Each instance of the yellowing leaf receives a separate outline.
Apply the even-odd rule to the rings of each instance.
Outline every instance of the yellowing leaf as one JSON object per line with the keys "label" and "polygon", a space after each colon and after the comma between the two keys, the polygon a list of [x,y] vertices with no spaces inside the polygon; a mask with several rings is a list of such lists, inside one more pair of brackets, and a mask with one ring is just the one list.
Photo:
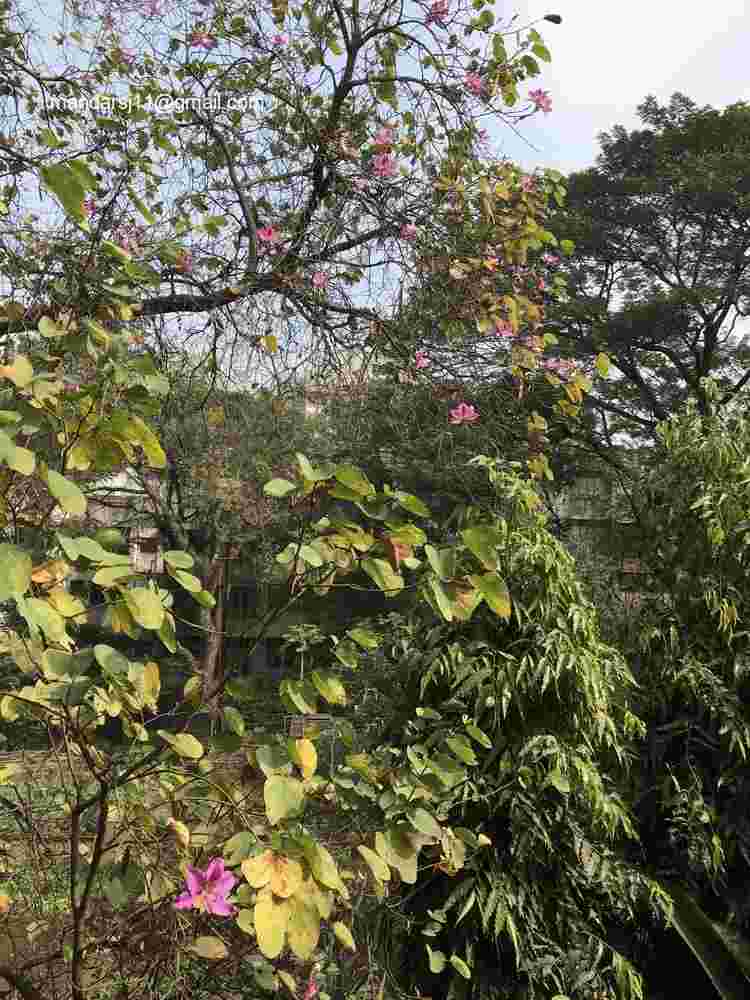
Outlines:
{"label": "yellowing leaf", "polygon": [[62,582],[70,573],[70,565],[62,559],[56,559],[45,562],[34,568],[31,579],[35,583],[46,585]]}
{"label": "yellowing leaf", "polygon": [[255,933],[255,927],[253,917],[253,913],[250,909],[240,908],[236,918],[236,923],[245,934],[251,935]]}
{"label": "yellowing leaf", "polygon": [[74,618],[78,619],[79,623],[84,621],[84,616],[86,612],[86,608],[82,601],[76,597],[63,587],[55,587],[47,593],[47,599],[53,608],[66,618]]}
{"label": "yellowing leaf", "polygon": [[8,912],[12,901],[10,897],[6,894],[0,892],[0,914],[4,914]]}
{"label": "yellowing leaf", "polygon": [[157,593],[147,588],[140,587],[121,591],[128,609],[136,622],[144,628],[155,630],[160,628],[164,617],[165,610]]}
{"label": "yellowing leaf", "polygon": [[170,818],[167,824],[173,831],[179,843],[186,849],[190,843],[190,832],[187,826],[182,822],[174,818]]}
{"label": "yellowing leaf", "polygon": [[364,845],[360,845],[356,848],[368,865],[376,879],[380,881],[386,881],[390,880],[391,874],[389,866],[386,863],[377,853]]}
{"label": "yellowing leaf", "polygon": [[219,960],[227,957],[228,951],[225,945],[221,939],[211,936],[202,936],[197,938],[193,945],[188,949],[203,958],[213,960]]}
{"label": "yellowing leaf", "polygon": [[273,775],[266,780],[264,787],[264,799],[269,822],[273,825],[290,816],[296,815],[300,811],[304,801],[305,794],[303,786],[298,780],[280,775]]}
{"label": "yellowing leaf", "polygon": [[286,988],[292,996],[296,998],[298,990],[296,979],[287,971],[279,969],[275,972],[278,979]]}
{"label": "yellowing leaf", "polygon": [[11,381],[19,388],[24,388],[33,380],[33,368],[28,358],[23,355],[17,355],[10,365],[0,366],[0,376],[3,376]]}
{"label": "yellowing leaf", "polygon": [[204,750],[203,746],[197,738],[190,734],[186,733],[182,733],[174,735],[163,730],[157,730],[158,734],[181,756],[191,759],[199,759],[204,755]]}
{"label": "yellowing leaf", "polygon": [[297,896],[289,900],[289,914],[287,932],[289,945],[296,956],[303,960],[309,959],[313,953],[318,943],[320,932],[320,917],[316,907],[310,905],[304,898]]}
{"label": "yellowing leaf", "polygon": [[606,378],[608,374],[610,366],[610,361],[607,355],[603,353],[599,353],[596,358],[595,363],[598,373],[602,378]]}
{"label": "yellowing leaf", "polygon": [[225,421],[225,412],[223,406],[218,406],[214,407],[209,407],[206,413],[206,419],[209,427],[214,428],[222,426]]}
{"label": "yellowing leaf", "polygon": [[308,739],[299,739],[295,740],[290,740],[290,755],[295,763],[300,769],[305,779],[309,779],[314,775],[317,768],[317,752],[313,743]]}
{"label": "yellowing leaf", "polygon": [[86,497],[75,483],[53,470],[47,470],[46,481],[50,492],[57,501],[62,510],[72,515],[79,516],[85,514],[87,507]]}
{"label": "yellowing leaf", "polygon": [[343,947],[353,952],[356,951],[356,944],[349,928],[341,922],[338,921],[333,924],[333,930],[337,939]]}
{"label": "yellowing leaf", "polygon": [[313,842],[305,846],[305,856],[313,875],[318,882],[327,888],[341,892],[346,891],[335,862],[329,851],[321,843]]}
{"label": "yellowing leaf", "polygon": [[58,325],[52,318],[45,316],[40,319],[37,326],[38,331],[43,336],[52,338],[65,336],[69,331],[63,326]]}
{"label": "yellowing leaf", "polygon": [[24,595],[31,581],[33,569],[31,557],[22,549],[12,544],[0,544],[0,601],[6,601],[11,597]]}
{"label": "yellowing leaf", "polygon": [[261,337],[261,341],[266,350],[271,354],[275,354],[278,350],[278,340],[276,336],[272,334]]}
{"label": "yellowing leaf", "polygon": [[259,894],[253,913],[254,927],[260,951],[268,958],[272,959],[277,957],[283,949],[289,920],[289,902],[285,900],[279,902],[275,901],[270,893]]}
{"label": "yellowing leaf", "polygon": [[148,661],[143,668],[143,686],[146,704],[150,706],[156,712],[158,708],[158,699],[161,688],[161,684],[160,673],[158,664],[152,661]]}

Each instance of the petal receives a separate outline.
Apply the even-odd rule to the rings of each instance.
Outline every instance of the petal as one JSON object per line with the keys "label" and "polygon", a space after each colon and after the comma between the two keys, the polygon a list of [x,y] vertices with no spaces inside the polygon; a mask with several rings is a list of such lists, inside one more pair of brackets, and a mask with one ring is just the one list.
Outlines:
{"label": "petal", "polygon": [[232,916],[236,913],[236,909],[233,905],[229,903],[223,895],[216,895],[207,901],[206,907],[208,912],[212,914],[224,916]]}
{"label": "petal", "polygon": [[210,860],[205,871],[205,881],[214,884],[223,877],[225,873],[224,866],[224,861],[222,857],[218,857]]}
{"label": "petal", "polygon": [[225,896],[229,894],[237,883],[239,881],[229,872],[224,872],[221,877],[215,880],[212,885],[213,893]]}
{"label": "petal", "polygon": [[192,896],[198,896],[203,890],[205,883],[204,873],[188,865],[186,872],[186,883],[189,891]]}
{"label": "petal", "polygon": [[175,900],[174,906],[179,909],[186,909],[193,908],[194,904],[194,896],[189,892],[184,892]]}

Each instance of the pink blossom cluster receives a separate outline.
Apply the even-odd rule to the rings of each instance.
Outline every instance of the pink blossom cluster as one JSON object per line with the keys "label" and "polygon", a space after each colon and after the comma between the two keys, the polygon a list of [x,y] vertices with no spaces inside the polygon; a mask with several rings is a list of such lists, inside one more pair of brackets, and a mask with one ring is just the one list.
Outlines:
{"label": "pink blossom cluster", "polygon": [[496,336],[507,339],[516,336],[512,327],[507,321],[497,321],[493,332]]}
{"label": "pink blossom cluster", "polygon": [[324,271],[317,271],[313,273],[311,282],[313,287],[317,289],[323,289],[328,285],[329,277]]}
{"label": "pink blossom cluster", "polygon": [[237,879],[229,872],[225,870],[225,863],[223,858],[212,858],[205,870],[197,869],[190,865],[187,866],[186,879],[187,889],[176,900],[174,906],[179,909],[196,909],[202,912],[223,916],[234,916],[237,908],[228,902],[227,897],[237,883]]}
{"label": "pink blossom cluster", "polygon": [[195,48],[201,48],[207,51],[214,49],[218,43],[215,38],[205,31],[201,30],[196,30],[189,36],[189,46]]}
{"label": "pink blossom cluster", "polygon": [[556,358],[547,359],[543,364],[546,369],[552,371],[561,376],[566,376],[575,369],[575,363],[569,360]]}
{"label": "pink blossom cluster", "polygon": [[484,89],[484,83],[481,77],[477,73],[471,72],[466,74],[464,81],[465,88],[476,96],[481,96]]}
{"label": "pink blossom cluster", "polygon": [[415,354],[415,367],[418,369],[422,369],[430,365],[430,361],[428,357],[425,352],[421,350],[417,350]]}
{"label": "pink blossom cluster", "polygon": [[543,263],[549,266],[555,266],[560,263],[560,258],[557,256],[549,253],[545,253],[542,257]]}
{"label": "pink blossom cluster", "polygon": [[373,171],[376,176],[385,179],[391,178],[398,175],[398,167],[396,162],[390,153],[380,153],[375,156],[373,162]]}
{"label": "pink blossom cluster", "polygon": [[539,88],[534,90],[530,90],[528,96],[531,101],[537,110],[541,110],[546,114],[550,113],[552,109],[552,103],[551,98],[548,92]]}
{"label": "pink blossom cluster", "polygon": [[473,423],[479,419],[479,412],[475,409],[473,405],[462,402],[450,410],[449,422],[454,425],[459,425],[465,423]]}
{"label": "pink blossom cluster", "polygon": [[141,226],[130,224],[125,224],[118,229],[115,234],[115,238],[119,246],[125,251],[129,253],[136,253],[140,250],[144,234],[144,230]]}
{"label": "pink blossom cluster", "polygon": [[412,223],[406,223],[401,227],[400,234],[401,238],[410,242],[413,242],[416,238],[418,230],[416,226]]}
{"label": "pink blossom cluster", "polygon": [[450,7],[449,0],[434,0],[431,6],[425,22],[428,25],[434,22],[443,28],[445,25],[445,20],[448,16],[450,12]]}

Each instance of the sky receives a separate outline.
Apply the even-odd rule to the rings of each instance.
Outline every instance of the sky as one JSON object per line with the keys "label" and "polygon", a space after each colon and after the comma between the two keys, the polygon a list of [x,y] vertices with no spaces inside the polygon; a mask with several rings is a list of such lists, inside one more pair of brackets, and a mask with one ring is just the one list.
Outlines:
{"label": "sky", "polygon": [[635,108],[651,93],[664,103],[678,90],[700,104],[719,108],[741,100],[750,101],[750,3],[746,0],[715,0],[710,5],[693,0],[509,0],[497,0],[496,11],[508,17],[519,11],[518,27],[549,13],[559,14],[563,20],[559,26],[544,21],[537,26],[552,54],[552,62],[543,69],[543,74],[528,85],[549,91],[554,107],[549,115],[538,114],[520,125],[526,141],[513,135],[508,129],[492,128],[497,150],[527,169],[550,167],[566,173],[592,165],[599,150],[597,134],[619,123],[630,129],[640,127]]}

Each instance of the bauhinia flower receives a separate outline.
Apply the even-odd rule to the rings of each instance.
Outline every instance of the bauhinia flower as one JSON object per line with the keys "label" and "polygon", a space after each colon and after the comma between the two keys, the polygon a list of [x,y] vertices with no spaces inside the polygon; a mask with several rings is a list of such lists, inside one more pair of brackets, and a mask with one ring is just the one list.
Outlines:
{"label": "bauhinia flower", "polygon": [[325,288],[329,280],[329,276],[325,272],[319,271],[315,271],[312,277],[312,284],[314,288],[319,289]]}
{"label": "bauhinia flower", "polygon": [[93,215],[96,212],[97,208],[95,200],[91,197],[87,197],[83,202],[83,209],[86,215],[89,216]]}
{"label": "bauhinia flower", "polygon": [[204,871],[187,865],[186,879],[187,889],[176,899],[174,906],[179,909],[193,909],[222,916],[233,916],[237,909],[227,901],[227,897],[238,881],[230,872],[225,871],[225,861],[221,858],[212,858]]}
{"label": "bauhinia flower", "polygon": [[278,242],[281,238],[281,233],[272,226],[266,226],[258,229],[257,234],[258,239],[262,242],[272,244]]}
{"label": "bauhinia flower", "polygon": [[303,1000],[313,1000],[319,993],[314,973],[311,973],[306,986],[305,992],[303,996]]}
{"label": "bauhinia flower", "polygon": [[201,48],[206,50],[210,50],[216,47],[218,43],[216,39],[206,32],[201,30],[196,30],[191,35],[189,39],[190,46],[196,48]]}
{"label": "bauhinia flower", "polygon": [[551,266],[556,266],[560,262],[560,258],[557,256],[549,253],[545,253],[542,258],[542,260],[546,265]]}
{"label": "bauhinia flower", "polygon": [[144,6],[144,13],[148,16],[160,16],[163,12],[163,0],[147,0]]}
{"label": "bauhinia flower", "polygon": [[549,93],[539,88],[540,89],[530,90],[528,96],[534,105],[536,109],[541,110],[546,114],[550,113],[552,109],[552,102]]}
{"label": "bauhinia flower", "polygon": [[394,129],[388,126],[382,126],[376,134],[373,140],[373,144],[377,147],[386,149],[390,149],[395,140]]}
{"label": "bauhinia flower", "polygon": [[523,175],[520,184],[522,191],[529,193],[535,189],[535,178],[529,175]]}
{"label": "bauhinia flower", "polygon": [[473,405],[461,402],[450,411],[450,417],[449,422],[455,425],[459,425],[463,423],[472,423],[479,419],[479,414]]}
{"label": "bauhinia flower", "polygon": [[400,234],[401,238],[412,242],[417,236],[417,227],[412,223],[406,223],[401,227]]}
{"label": "bauhinia flower", "polygon": [[431,363],[425,352],[421,350],[417,350],[415,354],[415,368],[421,369],[426,367]]}
{"label": "bauhinia flower", "polygon": [[502,321],[497,321],[494,330],[495,335],[502,338],[511,338],[515,335],[512,327],[508,322]]}
{"label": "bauhinia flower", "polygon": [[360,177],[355,177],[352,182],[354,186],[358,191],[362,191],[366,189],[368,184],[367,179]]}
{"label": "bauhinia flower", "polygon": [[373,163],[373,167],[375,175],[382,178],[388,178],[397,176],[398,170],[396,163],[391,155],[387,153],[375,155]]}
{"label": "bauhinia flower", "polygon": [[436,23],[444,27],[444,19],[450,14],[450,6],[448,0],[434,0],[431,6],[425,22],[427,24]]}
{"label": "bauhinia flower", "polygon": [[481,95],[484,86],[482,78],[476,73],[471,72],[466,74],[464,81],[464,84],[467,90],[476,95]]}
{"label": "bauhinia flower", "polygon": [[272,39],[272,44],[277,47],[285,46],[289,40],[287,36],[283,34],[275,34]]}

